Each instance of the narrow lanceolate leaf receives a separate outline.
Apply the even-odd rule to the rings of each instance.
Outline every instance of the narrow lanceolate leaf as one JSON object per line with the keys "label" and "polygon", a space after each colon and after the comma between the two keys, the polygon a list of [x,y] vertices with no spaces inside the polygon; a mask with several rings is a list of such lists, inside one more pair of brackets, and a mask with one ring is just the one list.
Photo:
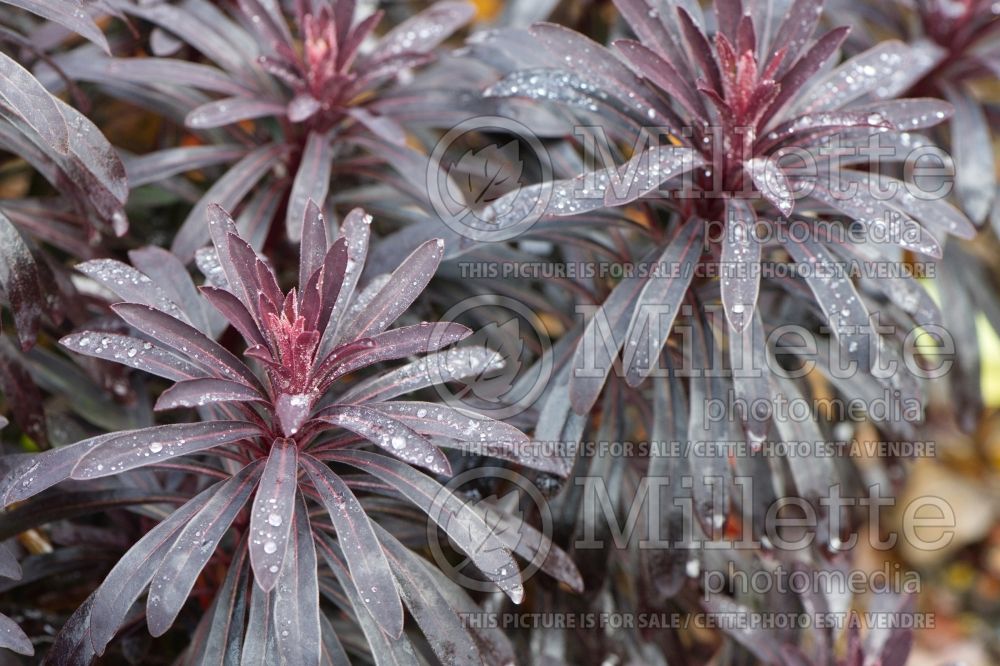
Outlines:
{"label": "narrow lanceolate leaf", "polygon": [[193,327],[169,315],[150,307],[131,303],[121,303],[111,307],[119,316],[136,329],[189,358],[197,364],[226,378],[241,382],[250,387],[259,387],[259,382],[247,366],[223,347]]}
{"label": "narrow lanceolate leaf", "polygon": [[972,92],[963,87],[947,86],[944,92],[954,107],[954,114],[951,124],[951,135],[956,171],[956,193],[961,206],[976,224],[982,224],[994,203],[996,180],[993,146],[989,126],[981,105],[973,96]]}
{"label": "narrow lanceolate leaf", "polygon": [[154,409],[158,411],[186,407],[198,407],[221,402],[262,402],[266,399],[257,390],[240,383],[227,380],[211,378],[199,378],[179,382],[168,388],[161,394],[156,403]]}
{"label": "narrow lanceolate leaf", "polygon": [[179,533],[193,516],[201,509],[221,484],[215,484],[181,506],[149,532],[124,554],[95,593],[90,622],[90,635],[93,646],[98,655],[103,655],[107,645],[115,635],[130,609],[148,584]]}
{"label": "narrow lanceolate leaf", "polygon": [[41,142],[40,148],[65,156],[69,151],[69,132],[66,121],[55,99],[34,76],[12,59],[0,52],[0,118],[4,118],[26,133],[33,142]]}
{"label": "narrow lanceolate leaf", "polygon": [[765,199],[771,203],[785,216],[791,215],[795,204],[787,178],[775,159],[767,158],[754,158],[746,162],[744,166],[755,186]]}
{"label": "narrow lanceolate leaf", "polygon": [[694,275],[696,263],[702,252],[701,240],[703,221],[695,216],[683,226],[658,259],[656,266],[667,274],[652,276],[640,292],[625,336],[624,365],[627,382],[635,387],[656,367],[660,352],[668,337],[681,304]]}
{"label": "narrow lanceolate leaf", "polygon": [[236,145],[210,145],[206,146],[188,146],[167,149],[127,159],[125,163],[129,185],[134,188],[139,186],[157,182],[178,174],[220,164],[234,161],[244,156],[247,152],[246,148]]}
{"label": "narrow lanceolate leaf", "polygon": [[390,567],[378,538],[364,508],[343,480],[322,463],[309,456],[304,456],[304,467],[323,504],[329,513],[354,584],[370,615],[389,636],[397,638],[401,635],[403,627],[403,610]]}
{"label": "narrow lanceolate leaf", "polygon": [[329,188],[331,169],[333,161],[333,149],[330,136],[325,133],[312,132],[307,139],[290,192],[286,220],[286,227],[290,241],[297,242],[302,238],[303,222],[307,207],[310,199],[322,208],[325,202]]}
{"label": "narrow lanceolate leaf", "polygon": [[163,289],[146,275],[125,263],[112,259],[95,259],[77,264],[76,269],[107,288],[124,301],[150,306],[186,323],[191,323],[186,314],[169,297]]}
{"label": "narrow lanceolate leaf", "polygon": [[14,226],[4,215],[0,212],[0,289],[5,293],[13,311],[18,336],[22,349],[28,349],[33,345],[36,338],[45,301],[37,265],[29,249]]}
{"label": "narrow lanceolate leaf", "polygon": [[214,494],[196,515],[190,520],[182,531],[152,578],[147,605],[147,617],[150,633],[154,636],[161,636],[173,623],[185,602],[199,574],[214,552],[219,542],[236,516],[243,508],[257,484],[261,471],[261,465],[258,460],[245,467],[233,477],[215,488]]}
{"label": "narrow lanceolate leaf", "polygon": [[338,401],[342,403],[357,403],[383,401],[417,390],[454,380],[480,376],[502,369],[505,364],[504,358],[494,350],[482,347],[452,349],[430,355],[395,370],[360,383],[343,395]]}
{"label": "narrow lanceolate leaf", "polygon": [[326,222],[322,210],[316,200],[309,198],[303,212],[302,239],[300,246],[300,256],[299,279],[300,290],[308,284],[310,278],[323,266],[328,250],[328,241],[326,229]]}
{"label": "narrow lanceolate leaf", "polygon": [[729,347],[733,370],[733,384],[735,395],[748,408],[740,415],[751,444],[760,444],[768,435],[769,418],[759,417],[754,405],[766,405],[772,400],[769,378],[770,371],[767,363],[766,342],[765,334],[759,313],[748,314],[750,325],[729,331]]}
{"label": "narrow lanceolate leaf", "polygon": [[396,460],[359,450],[341,450],[328,454],[331,459],[357,468],[392,486],[427,514],[429,518],[439,525],[470,558],[478,569],[498,586],[515,603],[521,603],[524,593],[519,570],[516,563],[503,543],[474,509],[431,478]]}
{"label": "narrow lanceolate leaf", "polygon": [[800,241],[789,237],[785,245],[794,260],[802,266],[806,281],[816,298],[841,346],[849,359],[858,363],[861,369],[866,371],[871,367],[870,342],[871,331],[868,312],[851,280],[838,270],[837,262],[819,242],[811,238]]}
{"label": "narrow lanceolate leaf", "polygon": [[[355,289],[366,261],[369,243],[371,219],[360,207],[350,211],[343,221],[341,233],[346,243],[347,260],[344,262],[343,275],[333,306],[330,310],[320,347],[320,354],[324,355],[329,352],[336,341],[337,328],[341,317],[353,298]],[[324,316],[319,318],[320,326],[324,321]]]}
{"label": "narrow lanceolate leaf", "polygon": [[276,630],[273,614],[275,594],[263,592],[257,585],[250,585],[250,607],[248,616],[246,633],[243,644],[240,666],[268,666],[279,663]]}
{"label": "narrow lanceolate leaf", "polygon": [[274,622],[277,632],[277,645],[281,663],[308,666],[319,665],[321,653],[321,633],[316,551],[305,502],[299,496],[294,518],[296,523],[290,537],[288,562],[282,571],[276,587],[274,605]]}
{"label": "narrow lanceolate leaf", "polygon": [[756,216],[752,208],[744,201],[729,198],[726,202],[727,218],[721,256],[722,271],[721,286],[721,297],[730,326],[735,331],[742,331],[752,319],[759,291],[761,246],[756,234]]}
{"label": "narrow lanceolate leaf", "polygon": [[223,99],[207,103],[192,110],[185,119],[186,126],[195,129],[207,129],[225,126],[239,122],[268,116],[283,115],[285,110],[285,105],[275,102],[244,97],[229,97]]}
{"label": "narrow lanceolate leaf", "polygon": [[[600,308],[596,310],[588,322],[574,352],[570,372],[568,389],[573,411],[579,414],[587,414],[596,402],[611,370],[615,359],[625,342],[626,336],[636,301],[650,277],[637,271],[629,275],[616,285]],[[641,263],[645,265],[655,257],[655,251],[644,257]]]}
{"label": "narrow lanceolate leaf", "polygon": [[360,405],[334,405],[317,414],[314,418],[344,428],[361,436],[408,463],[422,467],[438,474],[451,475],[450,463],[439,449],[407,425],[371,407]]}
{"label": "narrow lanceolate leaf", "polygon": [[[216,596],[210,613],[204,617],[197,633],[194,645],[199,647],[197,662],[203,666],[235,666],[241,657],[247,602],[247,581],[249,573],[245,547],[241,544],[230,565],[224,581]],[[196,640],[203,628],[208,628],[202,641]]]}
{"label": "narrow lanceolate leaf", "polygon": [[192,209],[175,238],[171,249],[182,261],[189,261],[194,255],[197,249],[209,240],[209,227],[206,216],[210,205],[216,205],[227,210],[234,210],[245,196],[275,164],[284,150],[284,146],[269,144],[257,149],[232,166],[225,175],[218,179]]}
{"label": "narrow lanceolate leaf", "polygon": [[110,54],[110,49],[107,41],[103,33],[87,12],[81,0],[3,0],[3,2],[26,10],[44,18],[59,24],[84,37],[99,47],[106,53]]}
{"label": "narrow lanceolate leaf", "polygon": [[355,320],[346,324],[341,333],[341,340],[351,340],[367,337],[381,333],[401,315],[423,291],[436,271],[444,252],[444,242],[438,238],[426,242],[411,253],[391,275],[388,282],[371,300],[366,308],[359,312]]}
{"label": "narrow lanceolate leaf", "polygon": [[249,541],[250,557],[256,583],[264,592],[269,592],[276,584],[285,559],[289,541],[289,534],[293,524],[298,467],[298,450],[294,440],[278,439],[273,442],[255,497],[251,516]]}
{"label": "narrow lanceolate leaf", "polygon": [[436,3],[427,9],[403,22],[391,30],[380,40],[369,59],[374,62],[397,54],[414,52],[421,53],[430,51],[474,17],[475,13],[474,7],[466,2],[447,0]]}
{"label": "narrow lanceolate leaf", "polygon": [[324,378],[324,385],[342,376],[359,369],[384,361],[401,359],[409,356],[435,351],[466,338],[473,332],[460,323],[424,323],[402,327],[383,332],[370,338],[370,345],[349,356],[338,353],[347,346],[339,347],[329,354],[318,366],[316,376]]}
{"label": "narrow lanceolate leaf", "polygon": [[902,42],[890,40],[851,58],[814,83],[793,109],[798,113],[814,113],[842,107],[880,88],[885,91],[879,98],[891,97],[899,92],[915,75],[919,77],[916,67],[913,50]]}
{"label": "narrow lanceolate leaf", "polygon": [[118,474],[122,472],[156,463],[160,461],[201,451],[224,444],[260,435],[260,429],[253,424],[237,421],[210,421],[190,424],[172,424],[118,433],[90,448],[73,469],[71,478],[83,480]]}
{"label": "narrow lanceolate leaf", "polygon": [[256,345],[266,347],[267,344],[254,318],[239,299],[228,291],[214,287],[203,286],[199,289],[211,304],[243,337],[249,347]]}
{"label": "narrow lanceolate leaf", "polygon": [[[918,253],[934,257],[941,257],[941,247],[937,240],[915,221],[895,208],[887,201],[874,195],[867,188],[869,183],[858,179],[859,188],[850,196],[843,192],[832,191],[819,182],[811,182],[807,184],[802,181],[795,182],[812,188],[809,192],[810,197],[846,214],[866,227],[873,241],[898,245]],[[845,170],[841,174],[847,174],[849,170]],[[850,176],[843,176],[846,181]]]}
{"label": "narrow lanceolate leaf", "polygon": [[0,614],[0,648],[5,648],[20,654],[29,656],[34,654],[34,649],[30,640],[20,627],[6,615]]}
{"label": "narrow lanceolate leaf", "polygon": [[202,332],[209,333],[209,322],[203,300],[199,295],[198,291],[185,266],[173,253],[156,246],[147,246],[129,252],[129,258],[134,266],[160,285],[162,290],[181,311],[186,319]]}
{"label": "narrow lanceolate leaf", "polygon": [[9,579],[20,580],[22,576],[21,568],[15,556],[4,546],[0,545],[0,577]]}
{"label": "narrow lanceolate leaf", "polygon": [[486,663],[475,641],[463,625],[458,615],[418,557],[384,529],[380,529],[379,534],[392,562],[392,571],[399,582],[400,590],[408,608],[441,662],[456,665],[476,666]]}
{"label": "narrow lanceolate leaf", "polygon": [[366,611],[364,604],[356,589],[351,582],[350,573],[344,561],[339,545],[324,534],[318,534],[317,545],[341,587],[342,594],[347,600],[370,648],[376,666],[418,666],[419,662],[410,641],[405,633],[397,639],[390,638]]}
{"label": "narrow lanceolate leaf", "polygon": [[106,441],[122,433],[110,433],[89,438],[68,446],[47,450],[31,456],[13,465],[0,484],[0,488],[3,492],[1,505],[5,507],[29,498],[69,478],[75,466],[88,451]]}
{"label": "narrow lanceolate leaf", "polygon": [[229,95],[240,95],[247,94],[247,89],[222,71],[212,66],[166,58],[116,58],[108,60],[105,65],[108,77],[113,81],[121,81],[148,84],[163,84],[179,86],[188,86]]}
{"label": "narrow lanceolate leaf", "polygon": [[59,343],[71,351],[115,362],[175,381],[187,380],[207,374],[206,371],[163,348],[148,341],[123,335],[94,331],[86,331],[65,336]]}

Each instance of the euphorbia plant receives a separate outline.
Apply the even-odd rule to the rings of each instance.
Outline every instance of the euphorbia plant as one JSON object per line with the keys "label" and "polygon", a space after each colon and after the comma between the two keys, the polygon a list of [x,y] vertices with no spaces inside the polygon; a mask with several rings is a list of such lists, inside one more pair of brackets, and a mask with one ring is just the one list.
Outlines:
{"label": "euphorbia plant", "polygon": [[[198,295],[178,260],[164,250],[150,249],[132,254],[138,269],[113,260],[94,260],[78,267],[125,300],[111,307],[134,331],[130,336],[92,329],[67,336],[61,343],[72,351],[124,364],[176,382],[157,400],[156,409],[198,408],[200,421],[105,434],[20,461],[3,483],[3,504],[22,501],[66,479],[89,480],[123,474],[141,468],[182,471],[214,481],[148,533],[120,560],[89,601],[82,619],[94,651],[101,654],[147,585],[146,615],[152,635],[161,635],[172,625],[202,571],[232,527],[236,540],[225,548],[237,573],[249,560],[254,582],[250,626],[274,638],[273,644],[250,638],[253,649],[276,649],[288,663],[316,663],[322,647],[315,537],[332,567],[341,557],[362,608],[388,636],[399,637],[403,629],[403,604],[380,535],[355,492],[374,488],[413,503],[441,526],[488,578],[518,603],[524,595],[517,565],[509,552],[519,544],[493,532],[480,514],[416,466],[445,477],[452,469],[441,448],[484,448],[501,458],[558,472],[558,463],[524,454],[525,435],[511,426],[440,404],[394,398],[467,375],[477,375],[496,365],[495,353],[482,347],[441,350],[471,333],[458,324],[424,323],[388,329],[427,285],[441,258],[441,242],[430,241],[417,248],[391,275],[356,289],[367,250],[370,218],[357,209],[343,221],[343,235],[329,245],[320,209],[310,203],[304,224],[298,286],[284,293],[266,261],[239,236],[232,220],[219,206],[209,209],[214,247],[203,261],[218,268]],[[245,362],[208,335],[219,315],[245,340]],[[420,354],[431,355],[361,380],[347,381],[366,368]],[[239,650],[242,635],[219,638]],[[571,565],[563,570],[570,584],[577,585]],[[350,468],[363,473],[370,480],[343,473]],[[314,504],[325,508],[324,514],[309,513]],[[373,443],[376,453],[358,446]]]}

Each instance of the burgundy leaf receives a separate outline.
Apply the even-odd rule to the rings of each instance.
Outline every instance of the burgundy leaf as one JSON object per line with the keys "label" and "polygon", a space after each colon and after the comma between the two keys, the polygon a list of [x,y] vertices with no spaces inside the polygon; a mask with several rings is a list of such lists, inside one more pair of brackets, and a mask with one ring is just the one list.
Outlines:
{"label": "burgundy leaf", "polygon": [[420,53],[429,52],[446,39],[457,30],[471,21],[475,14],[475,8],[467,2],[443,0],[396,26],[380,39],[369,59],[376,61],[405,52],[415,52]]}
{"label": "burgundy leaf", "polygon": [[18,336],[22,349],[26,350],[34,344],[40,324],[40,318],[46,304],[37,264],[28,247],[18,232],[5,215],[0,212],[0,288],[9,301],[13,312]]}
{"label": "burgundy leaf", "polygon": [[364,508],[344,481],[322,463],[307,455],[304,459],[304,466],[312,484],[329,514],[355,587],[367,610],[382,629],[391,637],[398,638],[403,630],[403,610],[390,567],[378,538]]}
{"label": "burgundy leaf", "polygon": [[257,484],[261,471],[260,460],[249,464],[229,480],[214,488],[212,496],[182,530],[152,578],[147,605],[147,617],[150,633],[154,636],[160,636],[169,629],[187,599],[199,574],[214,552],[218,544],[236,516],[243,508]]}
{"label": "burgundy leaf", "polygon": [[736,332],[744,330],[752,319],[759,291],[761,246],[756,234],[756,216],[752,208],[745,202],[729,198],[726,202],[727,218],[721,256],[721,297],[731,329]]}
{"label": "burgundy leaf", "polygon": [[69,129],[56,99],[25,69],[16,62],[1,52],[0,54],[0,116],[10,121],[16,127],[25,129],[29,137],[34,134],[44,143],[44,147],[59,155],[69,154]]}
{"label": "burgundy leaf", "polygon": [[71,477],[79,480],[98,478],[112,475],[172,458],[189,454],[259,435],[261,430],[253,424],[236,421],[211,421],[191,424],[172,424],[152,427],[139,430],[119,432],[87,447],[86,451],[72,471]]}
{"label": "burgundy leaf", "polygon": [[302,240],[300,244],[299,271],[299,283],[300,290],[304,290],[310,279],[315,273],[323,267],[328,250],[328,240],[326,230],[326,222],[321,209],[316,200],[309,198],[303,212]]}
{"label": "burgundy leaf", "polygon": [[59,343],[71,351],[115,362],[175,381],[189,380],[207,374],[204,370],[153,343],[136,338],[122,335],[95,331],[86,331],[65,336]]}
{"label": "burgundy leaf", "polygon": [[228,172],[216,181],[193,208],[175,237],[171,249],[181,260],[186,261],[193,257],[196,250],[208,240],[209,236],[206,214],[210,205],[216,205],[229,210],[236,208],[246,195],[276,163],[285,149],[283,145],[269,144],[256,149],[230,168]]}
{"label": "burgundy leaf", "polygon": [[788,236],[785,246],[795,261],[806,266],[806,281],[827,318],[832,330],[846,353],[847,359],[856,361],[863,371],[867,371],[871,365],[869,314],[851,280],[836,270],[836,261],[820,243],[810,238],[799,240]]}
{"label": "burgundy leaf", "polygon": [[82,36],[99,47],[106,53],[110,53],[109,45],[102,31],[88,14],[84,3],[79,0],[3,0],[4,3],[15,6],[57,23]]}
{"label": "burgundy leaf", "polygon": [[145,305],[156,309],[188,324],[192,323],[185,312],[166,294],[164,290],[146,275],[125,263],[112,259],[95,259],[77,264],[76,269],[107,288],[117,295],[123,301]]}
{"label": "burgundy leaf", "polygon": [[[306,141],[289,196],[286,220],[286,227],[290,240],[298,243],[302,237],[304,220],[309,202],[313,201],[320,206],[324,205],[329,188],[331,169],[333,158],[333,148],[330,135],[323,133],[311,132]],[[300,281],[300,285],[304,285],[305,281]]]}
{"label": "burgundy leaf", "polygon": [[423,291],[436,271],[443,255],[444,242],[438,238],[424,243],[410,254],[392,274],[388,282],[373,298],[357,319],[342,324],[341,339],[348,341],[371,336],[381,333],[401,315]]}
{"label": "burgundy leaf", "polygon": [[452,349],[430,355],[394,370],[358,383],[337,400],[342,403],[381,402],[423,388],[463,378],[479,376],[501,369],[505,364],[504,358],[494,350],[482,347]]}
{"label": "burgundy leaf", "polygon": [[788,180],[776,160],[769,158],[753,158],[745,163],[745,169],[756,187],[767,201],[771,203],[786,217],[791,215],[795,205],[795,201],[790,189]]}
{"label": "burgundy leaf", "polygon": [[347,429],[379,446],[400,459],[417,466],[423,467],[438,474],[451,475],[450,463],[440,450],[413,429],[397,420],[371,407],[359,405],[335,405],[322,411],[313,418]]}
{"label": "burgundy leaf", "polygon": [[626,357],[623,359],[627,382],[635,387],[656,367],[660,352],[670,332],[684,296],[693,277],[695,265],[702,252],[701,238],[704,222],[695,216],[683,226],[658,259],[657,265],[669,267],[670,274],[665,276],[654,276],[647,282],[638,296],[625,338]]}
{"label": "burgundy leaf", "polygon": [[293,520],[298,469],[298,448],[293,440],[277,439],[273,443],[255,495],[251,517],[249,543],[250,559],[256,583],[263,591],[270,592],[277,582],[286,557]]}
{"label": "burgundy leaf", "polygon": [[184,355],[205,368],[219,374],[223,378],[235,380],[254,388],[259,387],[259,382],[253,374],[241,361],[220,345],[189,325],[169,315],[149,307],[131,303],[121,303],[111,306],[113,310],[130,325],[145,334]]}
{"label": "burgundy leaf", "polygon": [[331,459],[357,468],[392,486],[420,508],[446,532],[472,560],[478,569],[501,588],[514,603],[520,603],[524,595],[517,564],[492,530],[475,510],[437,482],[405,464],[386,457],[357,450],[340,450],[328,454]]}
{"label": "burgundy leaf", "polygon": [[247,150],[239,145],[224,145],[191,146],[166,149],[139,156],[126,160],[125,165],[130,187],[134,188],[151,183],[157,182],[178,174],[234,161],[246,155]]}
{"label": "burgundy leaf", "polygon": [[148,585],[167,552],[175,542],[177,535],[215,493],[221,484],[215,484],[200,493],[177,509],[147,533],[119,559],[95,593],[90,619],[90,638],[97,655],[103,655],[106,647],[122,624],[129,610]]}
{"label": "burgundy leaf", "polygon": [[183,407],[194,408],[217,403],[228,402],[262,402],[267,401],[257,390],[240,383],[227,380],[211,378],[199,378],[178,382],[164,391],[158,399],[154,407],[157,411],[173,409]]}
{"label": "burgundy leaf", "polygon": [[185,125],[193,129],[208,129],[226,126],[243,121],[270,116],[282,116],[285,112],[285,106],[277,102],[245,97],[228,97],[201,105],[190,112],[185,119]]}
{"label": "burgundy leaf", "polygon": [[274,605],[274,621],[277,632],[277,648],[283,664],[319,665],[321,651],[321,640],[319,594],[316,553],[308,515],[308,509],[300,495],[294,517],[296,529],[290,534],[288,563],[282,570],[276,587]]}

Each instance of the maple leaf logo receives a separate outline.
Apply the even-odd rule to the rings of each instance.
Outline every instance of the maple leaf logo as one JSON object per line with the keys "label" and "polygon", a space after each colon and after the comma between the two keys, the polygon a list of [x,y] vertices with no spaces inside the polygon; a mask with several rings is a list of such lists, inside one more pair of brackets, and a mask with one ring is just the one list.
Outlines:
{"label": "maple leaf logo", "polygon": [[487,364],[481,372],[464,380],[465,386],[454,395],[458,399],[462,399],[470,395],[493,404],[502,402],[504,396],[510,392],[522,367],[521,357],[524,349],[524,341],[520,335],[520,320],[514,315],[504,323],[491,322],[477,331],[467,340],[476,346],[488,347],[494,351],[495,362]]}
{"label": "maple leaf logo", "polygon": [[470,149],[456,162],[448,168],[447,188],[453,215],[464,217],[470,213],[474,214],[498,200],[502,196],[520,188],[519,180],[524,170],[524,162],[520,158],[520,148],[517,140],[512,140],[505,145],[492,144],[478,150]]}

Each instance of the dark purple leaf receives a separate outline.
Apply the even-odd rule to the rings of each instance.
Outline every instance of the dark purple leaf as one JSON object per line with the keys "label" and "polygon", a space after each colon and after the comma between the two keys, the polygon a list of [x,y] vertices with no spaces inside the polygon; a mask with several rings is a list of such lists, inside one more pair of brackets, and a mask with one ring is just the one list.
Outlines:
{"label": "dark purple leaf", "polygon": [[328,511],[355,587],[367,610],[382,629],[391,637],[398,638],[403,630],[403,610],[390,567],[373,527],[363,507],[344,481],[330,470],[326,465],[307,455],[304,459],[304,467],[322,503]]}
{"label": "dark purple leaf", "polygon": [[34,655],[34,649],[30,640],[27,636],[15,622],[5,615],[0,614],[0,648],[5,648],[20,654],[29,656]]}
{"label": "dark purple leaf", "polygon": [[518,566],[500,540],[474,509],[435,481],[405,464],[383,456],[357,450],[340,450],[328,454],[331,459],[357,468],[392,486],[420,508],[449,535],[470,558],[479,570],[497,585],[515,603],[521,603],[524,593]]}
{"label": "dark purple leaf", "polygon": [[760,273],[761,244],[756,235],[756,216],[753,210],[746,202],[735,199],[726,200],[727,222],[724,233],[721,258],[721,297],[728,321],[733,331],[742,331],[752,319],[759,291]]}
{"label": "dark purple leaf", "polygon": [[695,216],[679,230],[657,261],[658,266],[669,267],[669,275],[655,276],[648,280],[637,298],[625,338],[625,350],[624,367],[628,384],[636,386],[656,367],[660,352],[668,336],[694,274],[695,265],[702,252],[701,238],[704,222]]}
{"label": "dark purple leaf", "polygon": [[249,543],[250,559],[256,583],[263,591],[270,592],[277,582],[286,557],[293,520],[298,469],[298,448],[293,440],[277,439],[271,445],[271,449],[255,495],[251,517]]}
{"label": "dark purple leaf", "polygon": [[72,471],[72,478],[81,480],[113,475],[168,459],[193,453],[259,435],[261,430],[253,424],[237,421],[211,421],[189,424],[172,424],[152,427],[140,430],[119,432],[96,443],[87,443],[84,454]]}
{"label": "dark purple leaf", "polygon": [[24,130],[29,137],[36,135],[44,144],[41,148],[51,151],[58,155],[67,155],[69,151],[69,130],[65,119],[55,98],[25,69],[6,55],[0,53],[0,117],[6,118],[16,127]]}
{"label": "dark purple leaf", "polygon": [[295,530],[290,534],[288,563],[282,570],[275,589],[274,618],[277,634],[277,648],[283,664],[319,665],[321,653],[321,640],[319,594],[316,552],[308,515],[308,509],[300,495],[295,513]]}
{"label": "dark purple leaf", "polygon": [[467,2],[445,0],[436,3],[424,11],[401,23],[381,38],[370,57],[373,62],[406,52],[426,53],[432,50],[457,30],[471,21],[475,14],[475,8]]}
{"label": "dark purple leaf", "polygon": [[360,405],[335,405],[322,411],[313,418],[344,428],[361,436],[404,461],[427,469],[438,474],[451,475],[450,464],[442,452],[425,438],[403,423],[371,407]]}
{"label": "dark purple leaf", "polygon": [[372,299],[356,320],[342,323],[341,340],[348,341],[373,336],[383,332],[402,314],[423,291],[435,273],[443,255],[444,242],[438,238],[424,243],[410,254],[392,274],[387,283]]}
{"label": "dark purple leaf", "polygon": [[158,399],[154,407],[157,411],[173,409],[183,407],[194,408],[224,402],[265,402],[266,400],[258,391],[241,383],[226,380],[211,378],[198,378],[179,382],[164,391]]}
{"label": "dark purple leaf", "polygon": [[186,261],[193,257],[196,250],[209,239],[209,224],[205,223],[209,206],[217,205],[226,210],[232,210],[243,200],[246,195],[276,163],[285,149],[282,145],[269,144],[257,149],[242,159],[213,184],[193,208],[174,239],[171,249],[181,260]]}
{"label": "dark purple leaf", "polygon": [[146,588],[163,559],[175,541],[177,535],[214,494],[220,484],[215,484],[178,508],[168,517],[148,532],[131,548],[122,557],[110,572],[95,593],[90,620],[90,637],[97,654],[102,655],[125,618],[128,611]]}
{"label": "dark purple leaf", "polygon": [[97,331],[86,331],[65,336],[59,343],[71,351],[115,362],[175,381],[189,380],[207,374],[207,372],[167,350],[150,342],[127,336]]}
{"label": "dark purple leaf", "polygon": [[120,303],[111,307],[123,320],[136,329],[189,358],[196,363],[226,379],[238,381],[250,387],[259,387],[259,382],[253,374],[242,362],[223,347],[196,329],[173,317],[147,306],[130,303]]}
{"label": "dark purple leaf", "polygon": [[846,353],[846,358],[857,362],[862,370],[867,371],[871,365],[869,313],[851,280],[837,270],[835,260],[823,246],[814,239],[808,238],[800,241],[789,237],[785,246],[795,261],[804,265],[806,281],[827,318],[832,330]]}
{"label": "dark purple leaf", "polygon": [[234,161],[246,155],[247,150],[239,145],[224,145],[191,146],[166,149],[127,159],[125,163],[129,185],[133,188],[160,181],[178,174],[220,164]]}
{"label": "dark purple leaf", "polygon": [[282,116],[285,112],[285,106],[281,103],[254,98],[242,97],[229,97],[207,103],[192,110],[185,119],[185,125],[193,129],[210,129],[268,116]]}
{"label": "dark purple leaf", "polygon": [[[290,240],[298,243],[302,237],[304,221],[309,202],[313,201],[320,206],[324,206],[329,188],[331,169],[333,161],[333,148],[330,135],[324,133],[312,132],[306,141],[289,196],[286,220],[286,227]],[[300,281],[300,285],[304,285],[305,281]]]}
{"label": "dark purple leaf", "polygon": [[956,171],[955,178],[955,189],[958,200],[969,217],[978,225],[983,223],[994,204],[996,185],[995,163],[990,129],[982,107],[970,91],[963,87],[949,85],[945,87],[945,95],[954,107],[954,114],[951,124],[951,142]]}
{"label": "dark purple leaf", "polygon": [[311,277],[324,266],[329,247],[326,229],[326,221],[317,201],[309,198],[303,213],[303,224],[301,232],[299,273],[299,282],[300,290],[304,290]]}
{"label": "dark purple leaf", "polygon": [[423,388],[463,378],[481,376],[501,369],[505,364],[504,358],[494,350],[482,347],[453,349],[429,355],[417,361],[359,383],[337,400],[342,403],[381,402]]}
{"label": "dark purple leaf", "polygon": [[99,27],[87,13],[85,4],[79,0],[3,0],[4,3],[15,6],[57,23],[82,36],[99,47],[106,53],[110,54],[110,50],[107,40]]}
{"label": "dark purple leaf", "polygon": [[154,636],[161,636],[173,623],[189,595],[199,574],[214,552],[219,542],[236,516],[243,508],[257,484],[261,471],[260,461],[255,461],[245,467],[229,480],[216,487],[212,496],[182,530],[152,578],[147,605],[147,617],[150,633]]}
{"label": "dark purple leaf", "polygon": [[38,270],[34,257],[17,230],[4,214],[0,212],[0,288],[9,301],[13,312],[18,336],[22,349],[26,350],[34,344],[40,324],[41,315],[46,304]]}

